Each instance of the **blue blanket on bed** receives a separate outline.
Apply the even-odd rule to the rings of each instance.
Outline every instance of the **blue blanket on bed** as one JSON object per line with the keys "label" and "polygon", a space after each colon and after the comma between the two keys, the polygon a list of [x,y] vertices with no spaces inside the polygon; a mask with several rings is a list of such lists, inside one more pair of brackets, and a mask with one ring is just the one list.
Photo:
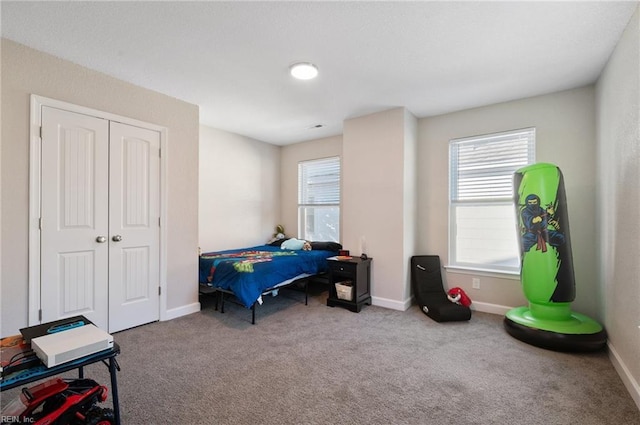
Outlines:
{"label": "blue blanket on bed", "polygon": [[232,291],[237,298],[249,309],[256,302],[264,291],[286,281],[294,278],[302,274],[312,275],[327,271],[327,258],[336,255],[336,251],[316,250],[307,251],[299,250],[289,250],[274,246],[263,245],[247,248],[205,253],[200,255],[199,280],[201,284]]}

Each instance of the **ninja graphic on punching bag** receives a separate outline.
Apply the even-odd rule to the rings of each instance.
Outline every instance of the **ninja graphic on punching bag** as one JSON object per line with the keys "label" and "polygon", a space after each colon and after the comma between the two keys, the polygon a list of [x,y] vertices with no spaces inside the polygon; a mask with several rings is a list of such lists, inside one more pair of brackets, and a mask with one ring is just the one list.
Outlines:
{"label": "ninja graphic on punching bag", "polygon": [[522,243],[523,251],[527,252],[532,246],[536,245],[536,249],[546,253],[547,249],[547,243],[552,246],[557,247],[565,243],[565,239],[564,235],[560,230],[560,226],[558,221],[555,216],[555,209],[552,204],[549,204],[543,209],[540,204],[540,198],[534,194],[529,194],[526,198],[526,203],[521,212],[521,217],[524,228],[522,234]]}

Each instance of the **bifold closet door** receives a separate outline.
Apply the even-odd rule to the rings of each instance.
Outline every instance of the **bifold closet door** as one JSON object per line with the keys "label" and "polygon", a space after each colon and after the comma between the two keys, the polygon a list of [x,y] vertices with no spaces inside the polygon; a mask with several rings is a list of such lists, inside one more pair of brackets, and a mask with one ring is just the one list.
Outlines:
{"label": "bifold closet door", "polygon": [[108,264],[109,208],[108,201],[109,171],[108,166],[109,144],[109,122],[102,119],[43,106],[42,110],[41,213],[41,265],[40,270],[42,323],[81,314],[106,331],[108,324]]}
{"label": "bifold closet door", "polygon": [[41,213],[40,239],[41,245],[40,275],[42,323],[76,315],[84,315],[102,329],[113,332],[159,320],[160,218],[160,132],[78,113],[42,106]]}
{"label": "bifold closet door", "polygon": [[114,122],[110,122],[110,162],[109,223],[110,234],[109,249],[109,331],[114,332],[158,320],[159,316],[159,273],[160,261],[159,257],[160,211],[159,183],[160,177],[160,136],[159,132]]}

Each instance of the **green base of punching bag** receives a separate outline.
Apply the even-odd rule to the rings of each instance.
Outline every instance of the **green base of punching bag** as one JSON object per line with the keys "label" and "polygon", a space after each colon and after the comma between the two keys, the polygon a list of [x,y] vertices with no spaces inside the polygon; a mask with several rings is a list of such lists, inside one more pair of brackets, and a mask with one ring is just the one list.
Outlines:
{"label": "green base of punching bag", "polygon": [[525,306],[515,308],[507,312],[503,323],[506,330],[513,337],[527,343],[543,348],[559,351],[572,351],[577,352],[596,351],[601,349],[605,346],[607,338],[606,332],[598,322],[580,313],[570,312],[569,318],[558,320],[539,319],[535,314],[535,310]]}
{"label": "green base of punching bag", "polygon": [[519,169],[514,176],[514,195],[518,226],[521,255],[521,278],[524,293],[529,302],[529,307],[518,307],[508,311],[504,319],[504,327],[510,335],[529,344],[558,351],[594,351],[605,347],[607,337],[606,332],[600,324],[584,315],[570,311],[570,304],[575,298],[575,286],[565,193],[562,174],[557,166],[552,164],[538,163]]}

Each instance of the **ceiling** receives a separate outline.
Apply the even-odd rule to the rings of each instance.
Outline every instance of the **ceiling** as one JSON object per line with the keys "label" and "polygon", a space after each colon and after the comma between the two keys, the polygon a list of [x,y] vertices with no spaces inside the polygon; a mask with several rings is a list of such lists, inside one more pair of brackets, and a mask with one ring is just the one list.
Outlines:
{"label": "ceiling", "polygon": [[[392,1],[312,2],[245,1],[77,2],[15,2],[1,1],[1,28],[3,37],[137,85],[198,105],[202,124],[278,145],[341,134],[344,119],[402,106],[419,118],[583,86],[596,81],[639,2],[635,1],[501,2]],[[295,81],[288,74],[289,66],[296,61],[314,62],[321,72],[317,80]]]}

